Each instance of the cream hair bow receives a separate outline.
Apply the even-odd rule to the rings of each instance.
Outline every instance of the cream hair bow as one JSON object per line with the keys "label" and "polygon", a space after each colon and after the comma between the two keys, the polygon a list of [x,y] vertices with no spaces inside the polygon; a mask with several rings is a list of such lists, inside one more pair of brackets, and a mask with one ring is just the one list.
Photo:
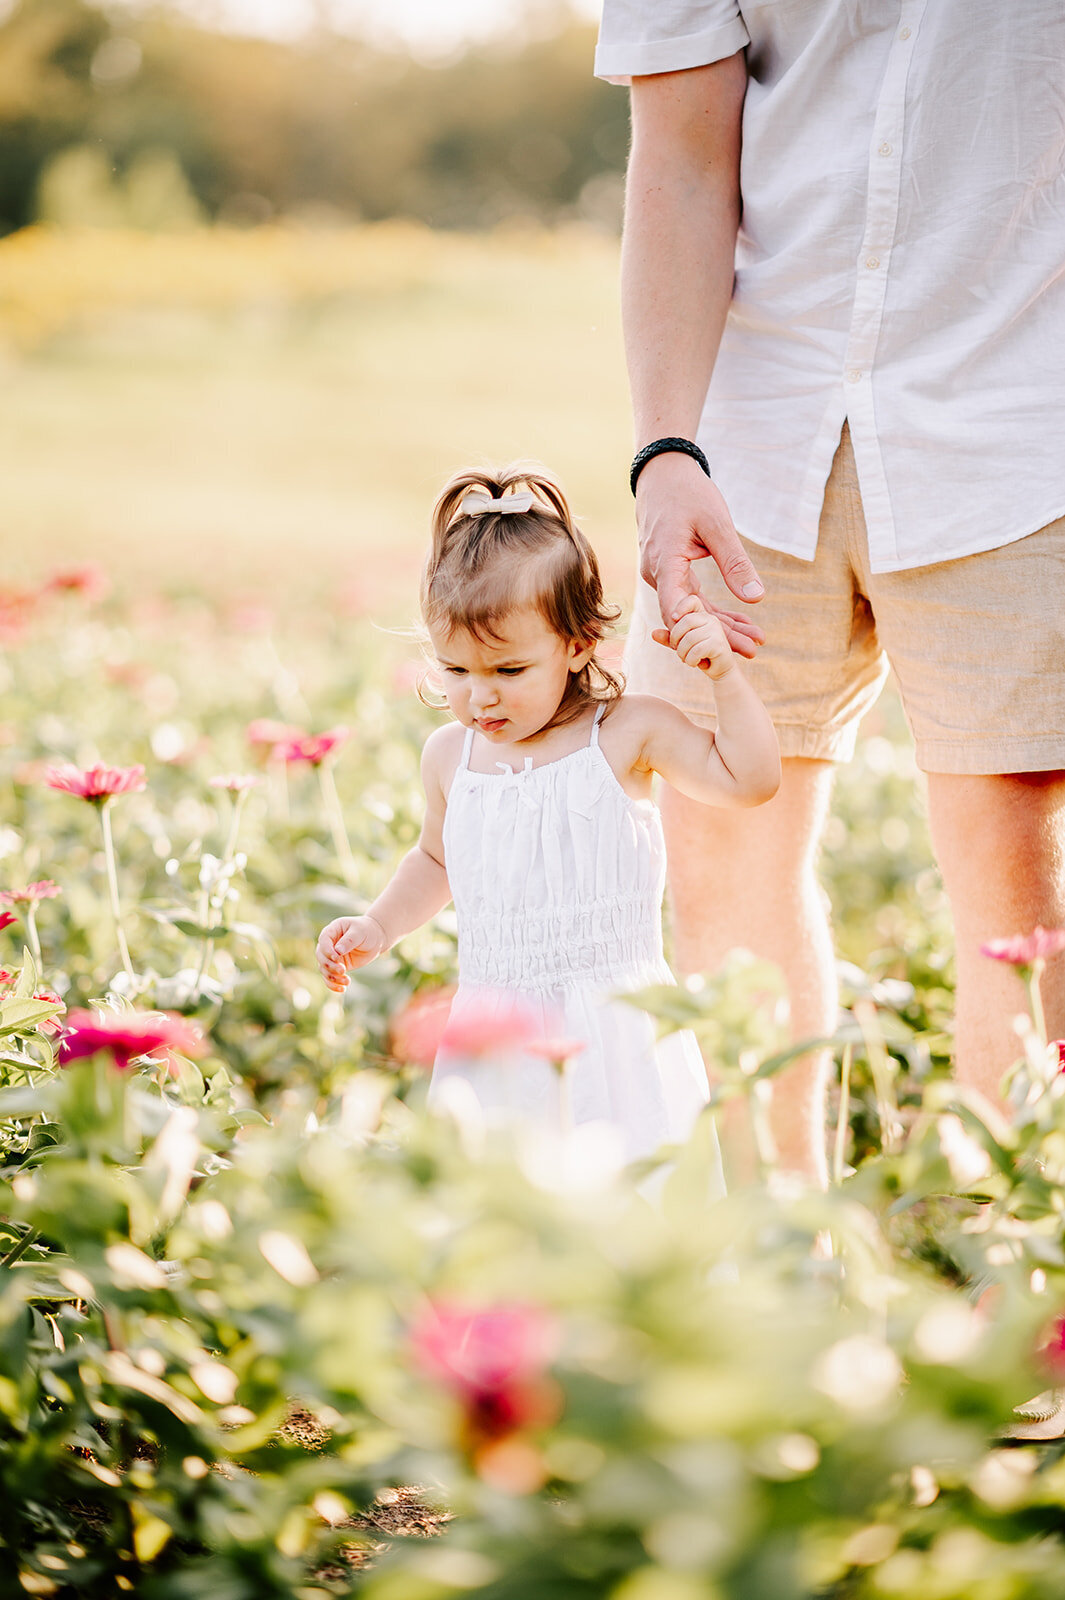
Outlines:
{"label": "cream hair bow", "polygon": [[533,504],[534,497],[531,491],[524,491],[506,494],[498,498],[493,498],[481,491],[469,490],[459,506],[459,514],[469,516],[475,516],[491,512],[506,514],[524,513],[530,510]]}

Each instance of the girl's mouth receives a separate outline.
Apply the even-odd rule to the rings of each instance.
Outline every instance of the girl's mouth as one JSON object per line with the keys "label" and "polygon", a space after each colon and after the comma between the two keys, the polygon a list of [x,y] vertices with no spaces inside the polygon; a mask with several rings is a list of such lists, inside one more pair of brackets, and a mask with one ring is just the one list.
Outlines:
{"label": "girl's mouth", "polygon": [[477,718],[476,725],[481,731],[489,733],[499,731],[505,726],[507,718]]}

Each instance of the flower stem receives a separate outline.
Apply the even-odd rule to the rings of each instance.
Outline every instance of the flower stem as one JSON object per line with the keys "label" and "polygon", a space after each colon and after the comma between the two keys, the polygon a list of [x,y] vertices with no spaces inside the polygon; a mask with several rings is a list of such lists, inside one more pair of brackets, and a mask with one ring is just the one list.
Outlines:
{"label": "flower stem", "polygon": [[335,851],[346,883],[353,888],[357,887],[357,870],[347,833],[342,809],[331,766],[328,762],[322,761],[317,768],[322,797],[330,827]]}
{"label": "flower stem", "polygon": [[31,1226],[7,1253],[0,1260],[0,1269],[11,1266],[26,1253],[39,1236],[39,1230]]}
{"label": "flower stem", "polygon": [[25,919],[27,936],[30,950],[37,967],[38,974],[40,974],[42,966],[42,955],[38,931],[36,924],[36,905],[30,902],[26,908]]}
{"label": "flower stem", "polygon": [[130,980],[135,984],[136,978],[131,961],[123,927],[114,848],[110,817],[111,797],[106,797],[100,807],[100,814],[111,909],[117,943],[122,964]]}
{"label": "flower stem", "polygon": [[853,1054],[853,1045],[847,1044],[844,1048],[841,1061],[840,1095],[833,1155],[833,1183],[838,1187],[842,1182],[847,1136],[849,1131],[850,1109],[850,1085]]}
{"label": "flower stem", "polygon": [[1041,978],[1045,965],[1045,959],[1037,958],[1032,965],[1028,982],[1028,987],[1033,1020],[1040,1042],[1045,1045],[1048,1041],[1044,1007],[1041,992]]}

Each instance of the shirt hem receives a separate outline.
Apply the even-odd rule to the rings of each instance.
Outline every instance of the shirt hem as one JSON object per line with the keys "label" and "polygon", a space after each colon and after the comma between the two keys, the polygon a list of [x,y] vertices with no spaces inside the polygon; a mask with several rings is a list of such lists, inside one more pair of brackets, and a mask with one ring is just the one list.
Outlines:
{"label": "shirt hem", "polygon": [[741,19],[737,18],[725,25],[683,38],[655,40],[640,44],[600,44],[595,51],[594,75],[616,84],[625,85],[634,77],[691,69],[725,59],[743,49],[749,42],[749,35]]}
{"label": "shirt hem", "polygon": [[[870,548],[870,573],[876,575],[917,570],[1001,549],[1040,532],[1065,517],[1065,503],[1040,517],[1034,523],[1004,535],[997,533],[986,537],[977,542],[952,547],[945,551],[937,551],[934,556],[923,556],[899,558],[889,562],[875,559]],[[817,553],[816,542],[812,548],[797,548],[792,544],[737,528],[745,540],[753,545],[811,563],[815,561]]]}

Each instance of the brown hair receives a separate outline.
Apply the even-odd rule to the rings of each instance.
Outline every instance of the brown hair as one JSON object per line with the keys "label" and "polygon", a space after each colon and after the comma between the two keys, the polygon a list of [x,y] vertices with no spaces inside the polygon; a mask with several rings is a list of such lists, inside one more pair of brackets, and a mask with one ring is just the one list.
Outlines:
{"label": "brown hair", "polygon": [[[619,617],[620,609],[605,603],[596,554],[574,522],[563,491],[555,479],[537,464],[515,463],[504,468],[457,473],[446,485],[434,506],[431,547],[423,572],[420,601],[427,626],[466,630],[479,639],[499,639],[498,627],[510,612],[532,605],[561,639],[596,646]],[[611,701],[622,693],[622,680],[597,661],[594,655],[570,678],[561,704],[550,726],[570,721],[589,705]],[[533,504],[525,512],[461,512],[462,501],[471,490],[495,499],[514,492],[531,491]]]}

